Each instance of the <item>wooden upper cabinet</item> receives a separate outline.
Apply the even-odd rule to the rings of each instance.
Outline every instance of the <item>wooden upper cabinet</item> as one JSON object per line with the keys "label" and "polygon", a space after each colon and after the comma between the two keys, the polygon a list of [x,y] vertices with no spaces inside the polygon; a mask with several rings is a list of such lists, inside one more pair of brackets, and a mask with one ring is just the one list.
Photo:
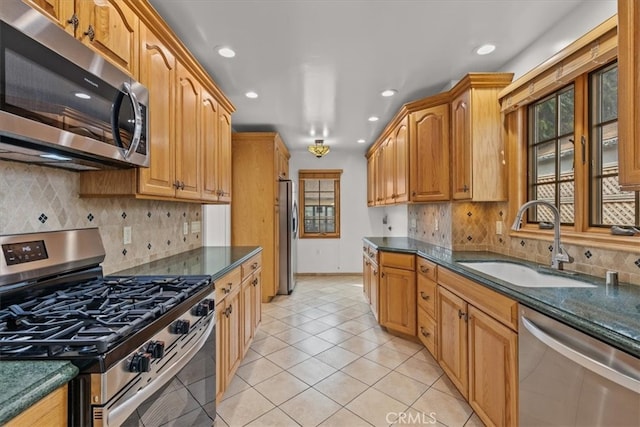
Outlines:
{"label": "wooden upper cabinet", "polygon": [[147,87],[150,93],[148,115],[148,138],[150,153],[150,161],[149,168],[139,168],[138,191],[143,194],[172,197],[175,193],[175,164],[174,160],[175,140],[174,118],[175,110],[169,106],[174,106],[175,93],[176,61],[172,54],[151,31],[141,25],[140,72],[140,82]]}
{"label": "wooden upper cabinet", "polygon": [[176,198],[200,199],[201,193],[200,189],[201,185],[200,174],[201,168],[199,158],[200,153],[199,146],[200,137],[199,132],[199,121],[200,85],[188,70],[178,62],[177,71],[176,116],[176,153],[175,157],[176,167]]}
{"label": "wooden upper cabinet", "polygon": [[376,205],[380,205],[384,204],[386,197],[386,182],[385,153],[385,146],[381,145],[374,154],[376,158],[375,160],[376,168],[376,184],[375,195]]}
{"label": "wooden upper cabinet", "polygon": [[442,201],[449,200],[450,196],[449,161],[449,104],[443,104],[411,113],[409,117],[409,141],[410,201],[415,202]]}
{"label": "wooden upper cabinet", "polygon": [[138,29],[138,19],[131,9],[121,1],[115,0],[76,0],[77,15],[79,20],[79,25],[76,30],[76,37],[85,44],[128,72],[132,75],[137,75],[137,69],[136,64],[138,43],[136,37]]}
{"label": "wooden upper cabinet", "polygon": [[409,142],[408,121],[408,117],[405,117],[395,129],[393,135],[394,167],[393,179],[394,189],[392,197],[394,203],[406,203],[409,199],[409,150],[408,146]]}
{"label": "wooden upper cabinet", "polygon": [[369,155],[367,158],[367,206],[371,207],[375,205],[375,201],[376,179],[376,170],[375,155]]}
{"label": "wooden upper cabinet", "polygon": [[42,13],[66,31],[131,75],[137,76],[138,43],[137,39],[138,25],[138,16],[121,0],[22,0],[27,4]]}
{"label": "wooden upper cabinet", "polygon": [[394,175],[395,169],[395,150],[393,136],[388,136],[383,145],[383,165],[384,173],[383,171],[384,183],[384,197],[383,204],[394,204],[394,185],[395,179]]}
{"label": "wooden upper cabinet", "polygon": [[202,188],[201,199],[206,200],[217,201],[221,191],[218,178],[219,149],[218,140],[218,132],[219,126],[218,113],[219,107],[217,102],[204,88],[201,93],[201,138],[200,142],[201,146],[202,170]]}
{"label": "wooden upper cabinet", "polygon": [[639,81],[640,71],[640,30],[640,6],[636,0],[618,0],[618,121],[619,143],[619,180],[621,187],[625,190],[640,191],[640,85]]}
{"label": "wooden upper cabinet", "polygon": [[504,146],[502,140],[502,123],[498,93],[512,81],[513,73],[472,73],[467,75],[450,91],[452,98],[451,104],[452,198],[458,200],[489,201],[503,201],[507,199],[506,167]]}
{"label": "wooden upper cabinet", "polygon": [[219,152],[218,161],[218,184],[220,191],[218,198],[218,202],[225,203],[230,203],[232,198],[232,140],[231,113],[220,106],[218,133],[219,138],[218,143]]}

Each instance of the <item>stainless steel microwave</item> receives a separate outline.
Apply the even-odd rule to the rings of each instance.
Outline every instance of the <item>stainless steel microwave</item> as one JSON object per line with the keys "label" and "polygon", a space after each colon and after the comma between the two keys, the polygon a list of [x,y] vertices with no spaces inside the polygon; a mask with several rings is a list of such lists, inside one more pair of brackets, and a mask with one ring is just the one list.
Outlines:
{"label": "stainless steel microwave", "polygon": [[19,0],[1,0],[0,17],[0,159],[25,162],[76,170],[88,170],[110,168],[123,168],[149,165],[149,150],[147,138],[148,90],[120,69],[113,65],[42,15]]}

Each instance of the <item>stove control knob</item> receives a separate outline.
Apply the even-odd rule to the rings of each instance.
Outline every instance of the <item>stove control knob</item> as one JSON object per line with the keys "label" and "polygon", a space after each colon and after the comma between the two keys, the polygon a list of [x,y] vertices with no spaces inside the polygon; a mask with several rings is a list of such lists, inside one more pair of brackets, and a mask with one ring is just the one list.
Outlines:
{"label": "stove control knob", "polygon": [[213,299],[205,299],[204,301],[203,299],[203,304],[207,304],[209,310],[212,311],[215,309],[215,300]]}
{"label": "stove control knob", "polygon": [[201,301],[195,308],[195,315],[198,316],[202,316],[200,317],[206,316],[209,312],[209,305],[207,301]]}
{"label": "stove control knob", "polygon": [[133,356],[129,364],[129,372],[150,372],[150,366],[151,354],[138,352],[133,355]]}
{"label": "stove control knob", "polygon": [[179,320],[175,323],[174,332],[177,334],[189,334],[190,324],[189,320]]}
{"label": "stove control knob", "polygon": [[164,355],[164,348],[165,346],[164,341],[152,341],[147,344],[146,352],[150,354],[152,358],[157,359],[162,358]]}

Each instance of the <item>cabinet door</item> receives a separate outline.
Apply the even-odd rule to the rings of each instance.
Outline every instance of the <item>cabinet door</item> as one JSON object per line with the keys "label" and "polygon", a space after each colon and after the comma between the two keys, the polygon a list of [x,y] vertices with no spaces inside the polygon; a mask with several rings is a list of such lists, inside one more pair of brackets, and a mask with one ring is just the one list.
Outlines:
{"label": "cabinet door", "polygon": [[416,336],[416,291],[415,272],[389,267],[382,265],[381,269],[380,284],[380,299],[379,303],[380,317],[380,323],[387,328],[410,335]]}
{"label": "cabinet door", "polygon": [[74,1],[72,0],[22,0],[27,4],[46,16],[70,34],[74,35],[74,27],[72,18],[75,12]]}
{"label": "cabinet door", "polygon": [[375,161],[376,157],[373,153],[367,160],[367,206],[371,207],[375,205],[376,199],[376,165]]}
{"label": "cabinet door", "polygon": [[451,170],[453,193],[453,199],[472,199],[472,169],[471,124],[470,97],[470,91],[467,90],[454,99],[451,105],[451,127],[452,131],[451,135],[452,153],[453,157],[452,162],[452,172]]}
{"label": "cabinet door", "polygon": [[248,350],[254,335],[254,326],[253,317],[254,313],[252,309],[253,301],[253,287],[251,283],[254,277],[250,276],[242,283],[240,301],[242,323],[241,327],[242,333],[241,335],[242,339],[242,346],[241,357],[243,357],[247,350]]}
{"label": "cabinet door", "polygon": [[219,133],[218,148],[219,146],[218,173],[217,178],[220,191],[218,201],[224,203],[231,203],[232,194],[232,145],[231,114],[221,107],[219,113]]}
{"label": "cabinet door", "polygon": [[198,83],[188,70],[178,62],[177,71],[176,122],[176,179],[179,187],[176,191],[176,197],[187,199],[200,199],[200,177],[201,169],[199,155],[199,102],[200,88]]}
{"label": "cabinet door", "polygon": [[467,308],[467,303],[456,295],[441,286],[438,286],[438,308],[439,318],[437,322],[438,326],[438,361],[451,380],[465,398],[468,396],[467,322],[466,324]]}
{"label": "cabinet door", "polygon": [[449,200],[450,196],[449,161],[449,105],[445,104],[415,112],[410,115],[410,174],[411,202],[440,201]]}
{"label": "cabinet door", "polygon": [[253,336],[255,336],[255,332],[258,328],[261,322],[262,306],[262,270],[258,270],[253,274],[253,278],[251,279],[252,295],[253,302],[252,305],[253,314],[252,318],[253,322]]}
{"label": "cabinet door", "polygon": [[370,303],[370,307],[374,316],[377,321],[379,321],[379,299],[380,291],[379,286],[378,265],[372,262],[371,262],[369,267],[370,271],[370,285],[369,289]]}
{"label": "cabinet door", "polygon": [[469,362],[469,386],[468,401],[474,410],[487,426],[498,426],[517,425],[517,389],[518,385],[517,374],[517,334],[473,306],[469,306],[468,336]]}
{"label": "cabinet door", "polygon": [[377,173],[376,174],[376,199],[376,205],[380,205],[384,204],[386,196],[386,188],[385,165],[385,147],[383,143],[375,152],[376,160],[375,159]]}
{"label": "cabinet door", "polygon": [[204,88],[201,92],[201,135],[200,144],[202,163],[202,192],[201,196],[202,200],[217,201],[220,191],[220,185],[218,181],[219,167],[219,140],[218,127],[219,123],[218,116],[218,103]]}
{"label": "cabinet door", "polygon": [[138,30],[138,18],[130,8],[121,0],[76,0],[76,9],[80,24],[76,30],[76,37],[92,49],[98,52],[132,75],[137,77],[137,70],[136,61],[138,56],[136,35]]}
{"label": "cabinet door", "polygon": [[394,147],[394,169],[393,173],[394,187],[393,199],[394,203],[403,203],[408,201],[409,197],[409,185],[408,144],[408,118],[405,118],[398,126],[394,133],[393,143]]}
{"label": "cabinet door", "polygon": [[229,335],[228,336],[228,356],[227,371],[226,386],[228,387],[236,370],[239,365],[243,355],[242,328],[242,312],[240,304],[241,292],[236,292],[235,294],[231,294],[226,298],[226,302],[228,313],[227,318]]}
{"label": "cabinet door", "polygon": [[394,178],[395,172],[395,145],[393,136],[389,136],[383,145],[384,149],[383,154],[383,166],[384,170],[383,174],[384,180],[384,197],[383,204],[393,204],[395,195],[394,188],[395,182]]}
{"label": "cabinet door", "polygon": [[626,190],[640,190],[640,84],[638,84],[638,76],[640,72],[640,57],[637,53],[640,49],[640,34],[638,30],[640,26],[640,5],[635,0],[618,0],[618,33],[619,41],[618,74],[619,84],[618,88],[619,146],[619,165],[620,169],[619,180],[622,187]]}
{"label": "cabinet door", "polygon": [[216,352],[215,356],[216,360],[216,400],[219,403],[226,389],[227,379],[228,343],[228,333],[229,335],[227,316],[225,311],[226,309],[226,305],[224,301],[216,305],[215,309],[216,311],[216,326]]}
{"label": "cabinet door", "polygon": [[150,161],[149,168],[139,168],[138,191],[142,194],[174,197],[175,191],[174,131],[174,108],[176,65],[174,56],[149,29],[141,25],[140,82],[149,89],[148,132],[148,145],[150,152]]}
{"label": "cabinet door", "polygon": [[371,272],[370,265],[371,263],[366,255],[363,255],[363,294],[366,301],[370,304],[370,295],[369,297],[370,292]]}

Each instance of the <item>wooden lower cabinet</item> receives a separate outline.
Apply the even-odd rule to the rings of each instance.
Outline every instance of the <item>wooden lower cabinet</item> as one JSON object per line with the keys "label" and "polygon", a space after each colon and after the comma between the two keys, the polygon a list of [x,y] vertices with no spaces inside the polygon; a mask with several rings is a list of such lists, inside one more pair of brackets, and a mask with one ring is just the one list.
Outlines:
{"label": "wooden lower cabinet", "polygon": [[461,298],[441,286],[438,289],[438,310],[439,314],[438,325],[440,338],[438,352],[438,362],[454,384],[466,399],[468,396],[468,371],[467,348],[467,328],[466,321],[467,303]]}
{"label": "wooden lower cabinet", "polygon": [[363,247],[363,291],[366,302],[368,303],[375,319],[379,321],[379,307],[378,303],[379,299],[379,295],[378,276],[379,270],[377,258],[378,255],[376,250],[365,244]]}
{"label": "wooden lower cabinet", "polygon": [[379,320],[382,325],[389,329],[412,336],[416,336],[416,293],[415,272],[413,271],[386,266],[382,260],[380,272],[379,304],[380,318]]}
{"label": "wooden lower cabinet", "polygon": [[15,417],[8,422],[4,427],[22,427],[26,426],[59,427],[67,426],[68,420],[67,405],[68,397],[68,387],[66,384],[44,397],[26,410]]}

